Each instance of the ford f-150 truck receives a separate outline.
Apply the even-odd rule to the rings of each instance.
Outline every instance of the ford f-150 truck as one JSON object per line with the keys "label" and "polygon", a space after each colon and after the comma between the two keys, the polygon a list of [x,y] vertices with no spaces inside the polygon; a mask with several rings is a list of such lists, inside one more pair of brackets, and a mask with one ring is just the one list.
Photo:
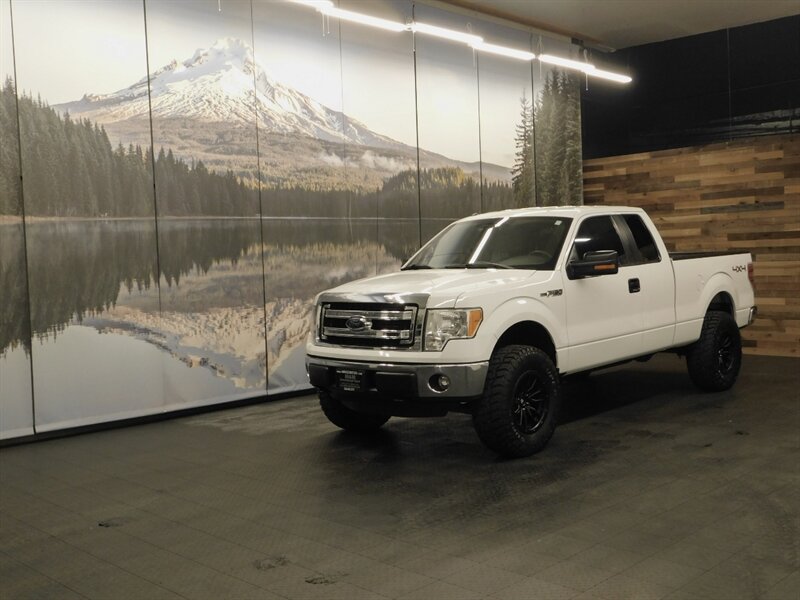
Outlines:
{"label": "ford f-150 truck", "polygon": [[451,223],[405,262],[400,272],[358,280],[317,295],[314,329],[307,344],[307,369],[311,384],[318,388],[321,408],[332,423],[344,429],[361,431],[379,428],[392,416],[432,416],[454,411],[470,413],[479,438],[490,448],[505,456],[527,456],[543,448],[554,432],[559,414],[561,378],[669,350],[686,357],[690,379],[703,391],[723,391],[733,386],[741,367],[741,329],[755,319],[752,258],[748,253],[670,253],[644,210],[624,207],[557,207],[518,209],[476,215]]}

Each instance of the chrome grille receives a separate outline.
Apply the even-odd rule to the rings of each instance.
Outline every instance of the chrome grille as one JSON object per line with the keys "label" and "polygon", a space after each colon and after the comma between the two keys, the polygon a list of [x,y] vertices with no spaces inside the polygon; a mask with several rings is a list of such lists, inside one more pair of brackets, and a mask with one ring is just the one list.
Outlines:
{"label": "chrome grille", "polygon": [[402,347],[411,346],[414,342],[414,328],[418,309],[417,305],[358,303],[323,303],[321,307],[320,322],[320,340],[328,343],[352,346],[381,347]]}

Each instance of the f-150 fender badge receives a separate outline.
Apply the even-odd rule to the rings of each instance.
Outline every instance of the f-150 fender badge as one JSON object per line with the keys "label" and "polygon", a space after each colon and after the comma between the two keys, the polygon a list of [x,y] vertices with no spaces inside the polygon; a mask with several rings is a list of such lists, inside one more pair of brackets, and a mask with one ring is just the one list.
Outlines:
{"label": "f-150 fender badge", "polygon": [[561,296],[563,293],[563,289],[555,289],[553,290],[549,290],[545,292],[540,293],[540,297],[550,297]]}
{"label": "f-150 fender badge", "polygon": [[744,265],[736,265],[732,267],[732,271],[739,273],[739,272],[743,272],[747,270],[747,267]]}

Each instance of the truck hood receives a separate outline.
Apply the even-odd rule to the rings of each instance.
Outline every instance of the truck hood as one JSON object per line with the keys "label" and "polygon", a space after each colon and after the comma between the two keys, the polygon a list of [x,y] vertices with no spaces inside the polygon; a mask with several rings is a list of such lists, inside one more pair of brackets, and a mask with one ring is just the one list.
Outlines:
{"label": "truck hood", "polygon": [[472,293],[484,291],[499,286],[504,286],[529,279],[537,271],[512,269],[507,270],[481,269],[434,269],[424,270],[403,271],[349,282],[328,291],[334,293],[345,293],[368,294],[383,293],[388,294],[411,293],[430,294],[428,306],[449,308],[454,306],[459,297]]}

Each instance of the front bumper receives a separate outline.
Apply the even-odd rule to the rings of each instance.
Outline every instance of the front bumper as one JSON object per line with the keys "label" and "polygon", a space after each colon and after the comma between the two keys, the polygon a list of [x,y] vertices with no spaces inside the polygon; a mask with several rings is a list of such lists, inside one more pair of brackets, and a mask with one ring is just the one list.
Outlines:
{"label": "front bumper", "polygon": [[[330,391],[338,391],[342,393],[373,394],[394,398],[467,399],[482,395],[488,368],[488,361],[462,364],[423,364],[377,363],[337,360],[312,356],[306,356],[306,366],[311,384],[316,387]],[[444,374],[451,383],[445,390],[437,389],[436,382]],[[342,380],[343,372],[357,372],[357,383]]]}

